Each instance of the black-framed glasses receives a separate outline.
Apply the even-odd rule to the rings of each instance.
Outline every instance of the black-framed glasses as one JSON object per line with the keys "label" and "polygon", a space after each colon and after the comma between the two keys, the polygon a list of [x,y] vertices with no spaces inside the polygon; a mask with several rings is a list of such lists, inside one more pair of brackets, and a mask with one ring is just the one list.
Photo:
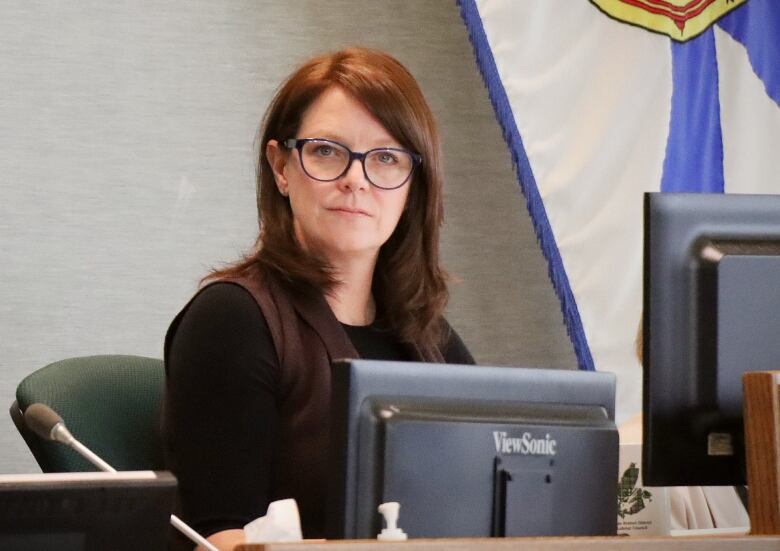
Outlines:
{"label": "black-framed glasses", "polygon": [[320,138],[312,138],[296,139],[285,139],[283,145],[289,149],[298,149],[301,166],[305,173],[313,179],[324,182],[336,180],[344,176],[354,160],[360,160],[366,180],[377,188],[388,190],[400,188],[409,180],[416,166],[422,162],[422,156],[400,148],[377,148],[362,152],[354,152],[344,145],[332,140]]}

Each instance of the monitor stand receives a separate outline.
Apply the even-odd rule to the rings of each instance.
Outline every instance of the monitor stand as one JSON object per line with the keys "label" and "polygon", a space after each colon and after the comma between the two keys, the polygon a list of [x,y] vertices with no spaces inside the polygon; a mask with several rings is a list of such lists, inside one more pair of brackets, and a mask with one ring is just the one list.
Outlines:
{"label": "monitor stand", "polygon": [[751,534],[758,535],[780,534],[780,371],[746,372],[743,378],[745,439],[745,447],[749,498],[748,502],[751,527]]}

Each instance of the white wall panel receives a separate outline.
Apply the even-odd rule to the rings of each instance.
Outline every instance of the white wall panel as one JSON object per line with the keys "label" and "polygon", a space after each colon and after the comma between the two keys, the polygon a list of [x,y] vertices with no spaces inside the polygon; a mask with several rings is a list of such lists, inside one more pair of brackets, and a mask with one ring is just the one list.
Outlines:
{"label": "white wall panel", "polygon": [[[12,402],[16,385],[27,374],[52,361],[76,355],[127,353],[161,357],[164,330],[209,266],[233,259],[252,243],[256,230],[253,140],[264,109],[280,79],[311,54],[351,43],[385,48],[407,64],[420,81],[440,121],[445,140],[447,221],[442,245],[446,264],[462,282],[454,287],[449,317],[481,363],[573,367],[575,362],[501,135],[476,67],[466,33],[454,3],[399,0],[374,3],[347,0],[291,2],[177,0],[164,2],[37,1],[5,1],[0,9],[0,355],[0,405],[5,409]],[[0,473],[38,470],[7,415],[0,414]]]}

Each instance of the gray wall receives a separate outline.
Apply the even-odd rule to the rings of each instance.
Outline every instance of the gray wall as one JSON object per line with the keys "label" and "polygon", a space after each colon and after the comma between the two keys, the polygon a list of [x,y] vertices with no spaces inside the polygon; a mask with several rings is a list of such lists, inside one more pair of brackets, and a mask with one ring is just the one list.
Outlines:
{"label": "gray wall", "polygon": [[[461,283],[454,285],[448,317],[481,363],[572,368],[576,363],[510,161],[454,2],[413,0],[304,2],[282,2],[181,0],[165,2],[53,1],[5,1],[0,9],[0,319],[0,405],[5,411],[21,378],[54,360],[77,355],[127,353],[160,357],[165,329],[209,266],[231,260],[252,244],[257,228],[254,201],[254,136],[265,106],[279,81],[310,54],[354,43],[383,48],[400,58],[418,78],[443,128],[447,174],[443,259]],[[38,470],[7,415],[0,413],[0,473]]]}

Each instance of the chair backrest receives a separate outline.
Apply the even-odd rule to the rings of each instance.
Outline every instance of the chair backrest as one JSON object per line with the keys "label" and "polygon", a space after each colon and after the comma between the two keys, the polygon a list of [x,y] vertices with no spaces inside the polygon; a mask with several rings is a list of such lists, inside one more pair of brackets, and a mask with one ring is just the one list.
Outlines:
{"label": "chair backrest", "polygon": [[162,360],[144,357],[120,355],[107,355],[66,359],[49,365],[29,375],[18,385],[15,402],[11,407],[11,416],[43,472],[94,471],[95,467],[65,445],[43,440],[29,430],[24,423],[23,413],[28,406],[37,402],[44,403],[60,414],[69,430],[77,439],[118,470],[162,470],[164,466],[160,428],[160,410],[164,385],[164,369]]}

